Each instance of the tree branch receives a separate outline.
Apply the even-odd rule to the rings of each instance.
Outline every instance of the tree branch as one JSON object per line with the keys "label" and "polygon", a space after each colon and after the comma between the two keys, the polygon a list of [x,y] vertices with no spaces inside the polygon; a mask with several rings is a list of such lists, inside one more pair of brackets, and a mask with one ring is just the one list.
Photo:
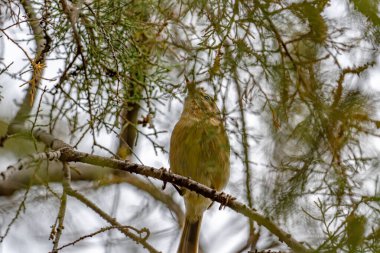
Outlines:
{"label": "tree branch", "polygon": [[[188,189],[198,193],[212,200],[221,204],[221,207],[226,206],[265,227],[272,233],[278,237],[281,242],[285,242],[294,252],[312,252],[312,250],[307,248],[301,243],[291,237],[291,235],[282,230],[267,217],[260,214],[254,209],[249,208],[248,206],[238,201],[233,197],[223,192],[218,192],[195,181],[185,177],[172,173],[164,168],[157,169],[153,167],[131,163],[127,161],[104,157],[83,152],[77,151],[69,145],[40,129],[33,131],[34,137],[54,150],[56,150],[54,158],[64,162],[78,162],[115,169],[131,173],[135,173],[141,175],[158,179],[164,182],[168,182]],[[83,197],[74,191],[67,191],[68,195],[79,198]],[[99,210],[99,213],[102,213],[103,218],[103,211]],[[116,226],[122,226],[118,224],[112,224]]]}
{"label": "tree branch", "polygon": [[[33,107],[33,104],[36,97],[36,90],[39,86],[41,82],[44,68],[45,68],[45,61],[47,52],[50,50],[50,44],[51,40],[46,31],[42,28],[40,20],[38,19],[34,9],[30,1],[26,0],[22,0],[20,1],[23,6],[28,19],[29,24],[33,34],[36,45],[36,51],[34,59],[32,61],[31,58],[32,75],[30,79],[27,84],[28,84],[27,92],[19,109],[10,126],[10,127],[14,124],[23,124],[29,115]],[[43,17],[42,19],[47,18]]]}
{"label": "tree branch", "polygon": [[[134,241],[138,244],[140,244],[150,252],[157,253],[159,252],[149,244],[145,241],[148,237],[149,236],[141,237],[141,233],[140,235],[135,235],[135,234],[131,232],[129,228],[122,225],[118,222],[112,217],[106,213],[85,197],[85,196],[74,190],[68,185],[65,188],[66,194],[77,199],[95,212],[101,217],[115,227],[122,233],[133,240]],[[145,233],[149,230],[144,229]]]}

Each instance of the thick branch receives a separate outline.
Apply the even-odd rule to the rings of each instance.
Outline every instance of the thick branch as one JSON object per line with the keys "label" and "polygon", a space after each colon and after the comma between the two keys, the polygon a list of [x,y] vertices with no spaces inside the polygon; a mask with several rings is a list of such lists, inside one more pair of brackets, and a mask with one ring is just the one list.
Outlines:
{"label": "thick branch", "polygon": [[132,163],[112,158],[109,158],[82,152],[76,151],[67,144],[55,138],[42,130],[37,130],[33,132],[35,138],[43,142],[53,149],[58,151],[59,155],[54,157],[63,162],[78,162],[116,169],[158,179],[164,182],[168,182],[188,189],[196,192],[212,200],[221,204],[221,206],[227,206],[239,213],[255,221],[266,228],[279,238],[279,240],[286,243],[290,248],[296,252],[311,252],[312,250],[308,249],[301,243],[291,237],[292,236],[281,229],[268,218],[260,214],[255,210],[238,201],[233,197],[222,192],[218,192],[195,181],[179,175],[174,174],[164,168],[158,169],[151,167]]}
{"label": "thick branch", "polygon": [[296,252],[308,252],[311,251],[290,236],[291,235],[282,230],[268,218],[260,214],[255,210],[236,200],[232,197],[222,192],[218,192],[195,181],[185,177],[171,173],[163,168],[159,169],[147,166],[135,164],[111,158],[107,158],[77,151],[70,149],[65,149],[62,153],[61,160],[68,162],[81,162],[101,166],[109,167],[154,178],[180,186],[196,192],[208,198],[225,206],[227,206],[236,211],[255,221],[259,224],[265,227],[275,235],[279,237],[279,240],[284,242]]}

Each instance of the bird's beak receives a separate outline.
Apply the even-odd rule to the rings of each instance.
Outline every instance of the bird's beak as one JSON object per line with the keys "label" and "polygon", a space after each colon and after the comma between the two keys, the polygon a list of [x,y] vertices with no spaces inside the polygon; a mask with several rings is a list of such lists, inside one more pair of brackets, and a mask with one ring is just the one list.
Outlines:
{"label": "bird's beak", "polygon": [[186,86],[188,93],[188,95],[191,95],[195,93],[195,91],[196,83],[194,81],[190,81],[185,75],[186,85]]}

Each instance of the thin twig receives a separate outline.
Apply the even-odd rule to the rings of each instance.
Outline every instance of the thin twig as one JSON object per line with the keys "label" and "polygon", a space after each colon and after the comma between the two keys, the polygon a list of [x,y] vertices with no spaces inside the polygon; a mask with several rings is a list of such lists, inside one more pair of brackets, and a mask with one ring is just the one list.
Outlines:
{"label": "thin twig", "polygon": [[84,236],[79,237],[79,238],[72,242],[66,244],[57,249],[57,251],[51,252],[49,253],[54,253],[65,248],[69,246],[72,246],[81,241],[87,238],[89,238],[101,233],[112,230],[113,229],[123,229],[127,230],[128,229],[133,230],[140,235],[144,233],[148,234],[148,230],[145,228],[138,230],[136,228],[129,226],[120,226],[122,227],[114,226],[110,226],[102,228],[101,228],[95,232],[89,234]]}
{"label": "thin twig", "polygon": [[[60,206],[56,222],[52,228],[51,237],[49,238],[54,238],[53,243],[53,248],[52,252],[56,253],[58,250],[59,243],[64,227],[64,220],[66,212],[67,202],[67,198],[66,187],[69,186],[71,178],[70,171],[70,169],[67,163],[63,163],[64,179],[62,183],[63,189],[62,193]],[[56,226],[58,221],[58,227]]]}
{"label": "thin twig", "polygon": [[134,241],[138,244],[140,244],[150,252],[157,253],[159,252],[154,247],[149,244],[146,240],[149,236],[142,237],[131,232],[129,228],[126,228],[118,222],[112,217],[106,213],[96,205],[88,199],[85,196],[74,190],[69,186],[68,187],[67,185],[65,190],[69,196],[76,198],[78,200],[94,211],[96,213],[102,218],[116,228],[122,233],[133,240]]}

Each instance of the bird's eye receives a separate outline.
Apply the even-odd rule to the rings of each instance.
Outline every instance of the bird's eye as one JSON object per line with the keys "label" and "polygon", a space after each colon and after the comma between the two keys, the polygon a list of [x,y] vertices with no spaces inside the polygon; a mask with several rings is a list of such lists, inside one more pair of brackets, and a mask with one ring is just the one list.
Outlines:
{"label": "bird's eye", "polygon": [[211,101],[211,97],[208,95],[204,95],[204,98],[209,101]]}

